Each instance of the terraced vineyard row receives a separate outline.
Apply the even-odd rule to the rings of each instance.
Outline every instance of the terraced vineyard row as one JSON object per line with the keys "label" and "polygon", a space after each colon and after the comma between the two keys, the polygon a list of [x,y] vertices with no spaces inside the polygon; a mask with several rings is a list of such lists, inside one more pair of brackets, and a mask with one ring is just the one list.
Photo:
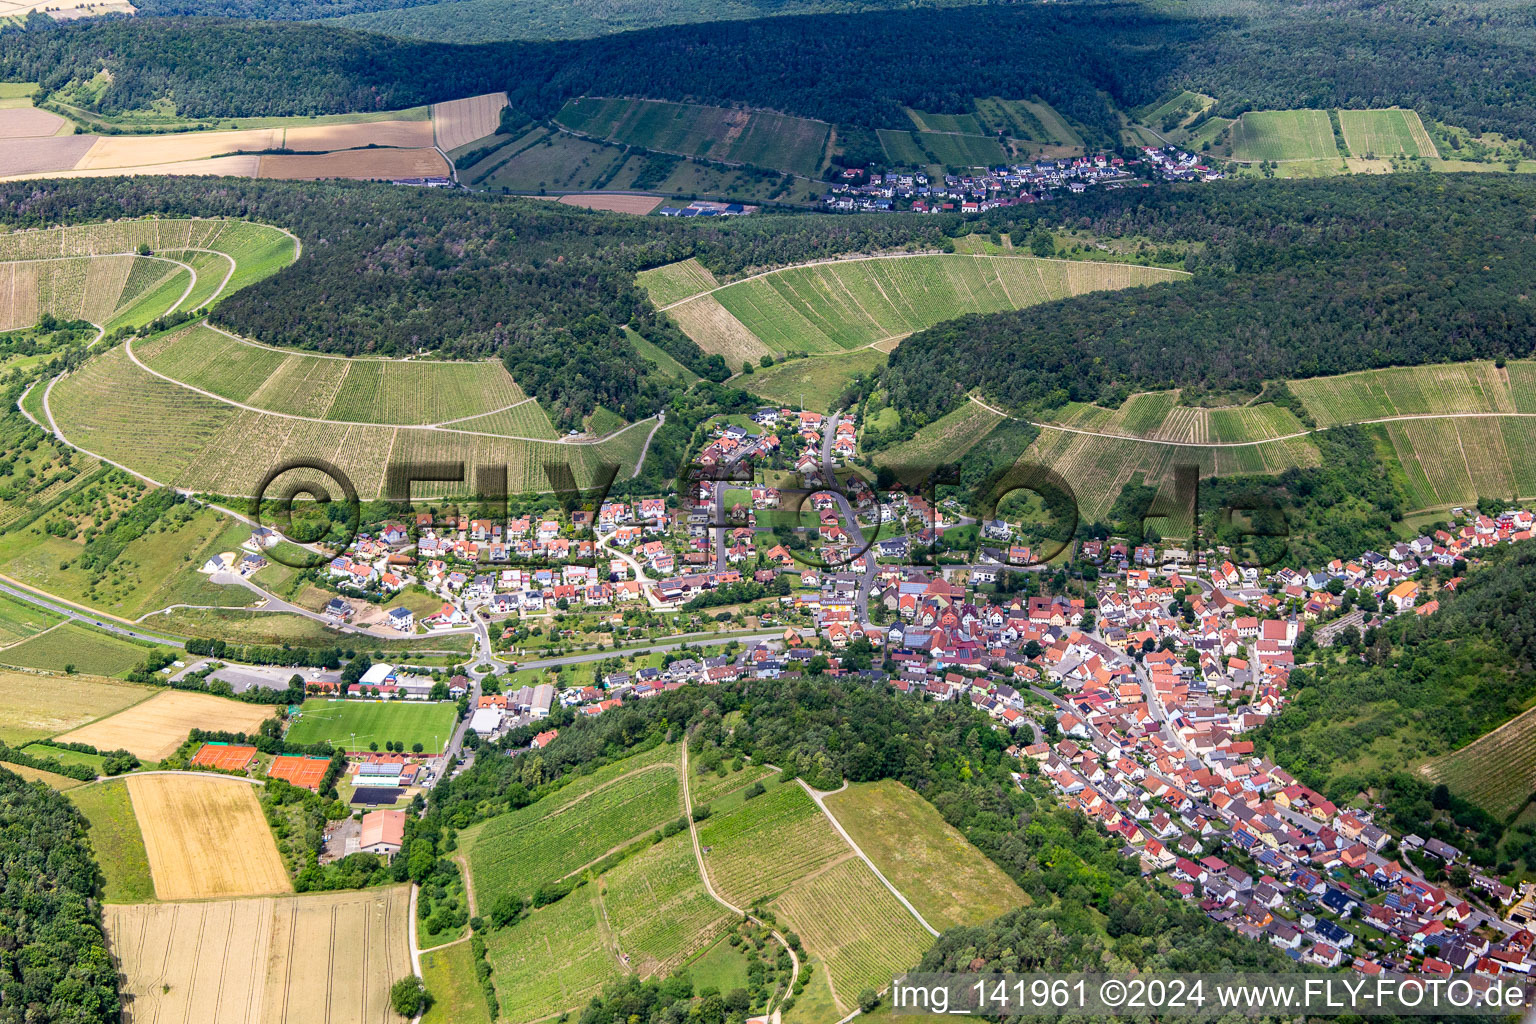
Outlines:
{"label": "terraced vineyard row", "polygon": [[1465,363],[1393,368],[1294,381],[1289,386],[1320,426],[1407,415],[1477,412],[1536,412],[1536,365],[1529,361],[1512,361],[1503,369],[1486,360]]}
{"label": "terraced vineyard row", "polygon": [[1404,470],[1410,495],[1417,508],[1436,508],[1475,502],[1479,496],[1514,498],[1536,496],[1536,468],[1528,454],[1536,448],[1536,420],[1498,417],[1409,420],[1385,424],[1384,428]]}
{"label": "terraced vineyard row", "polygon": [[[368,499],[382,494],[385,468],[394,459],[461,462],[468,466],[506,466],[512,490],[548,491],[553,488],[545,465],[569,466],[579,486],[588,486],[595,477],[596,467],[609,460],[621,466],[621,477],[629,475],[653,422],[636,423],[602,444],[574,445],[515,440],[424,428],[369,426],[341,422],[319,423],[239,409],[151,375],[132,364],[120,347],[97,356],[53,387],[50,402],[59,427],[71,442],[164,483],[233,496],[251,494],[272,467],[315,456],[331,461],[347,473],[360,495]],[[466,485],[422,484],[412,489],[417,498],[465,492]]]}
{"label": "terraced vineyard row", "polygon": [[[701,347],[729,358],[749,358],[753,342],[764,351],[837,352],[904,335],[965,313],[1005,311],[1094,290],[1120,288],[1177,279],[1178,272],[1131,265],[947,254],[854,260],[793,267],[742,281],[676,306],[670,312]],[[693,270],[659,268],[642,275],[642,283],[674,301],[698,282]]]}
{"label": "terraced vineyard row", "polygon": [[460,363],[331,358],[286,352],[246,343],[200,323],[146,346],[139,358],[158,372],[220,396],[276,412],[342,421],[394,424],[430,424],[507,406],[527,398],[498,361]]}
{"label": "terraced vineyard row", "polygon": [[1434,759],[1422,769],[1433,781],[1446,784],[1453,792],[1477,804],[1502,820],[1522,807],[1536,786],[1536,708],[1527,711],[1461,749]]}
{"label": "terraced vineyard row", "polygon": [[630,967],[646,975],[669,972],[711,941],[731,915],[704,890],[689,834],[681,833],[624,862],[602,878],[604,907],[619,946],[630,958]]}
{"label": "terraced vineyard row", "polygon": [[915,966],[934,939],[880,882],[862,859],[852,856],[788,890],[774,903],[774,911],[793,926],[809,949],[820,956],[830,974],[835,997],[843,1013],[854,1008],[857,995],[864,989],[884,989],[894,976]]}
{"label": "terraced vineyard row", "polygon": [[712,772],[702,775],[696,774],[690,782],[690,792],[695,806],[705,804],[774,774],[773,770],[762,766],[747,765],[739,772],[732,772],[727,767],[725,775],[721,776]]}
{"label": "terraced vineyard row", "polygon": [[478,897],[487,907],[503,893],[529,897],[542,884],[563,877],[643,833],[681,814],[681,802],[676,771],[661,768],[626,778],[562,808],[546,809],[538,803],[488,821],[467,844]]}
{"label": "terraced vineyard row", "polygon": [[455,430],[503,435],[508,436],[556,439],[558,435],[543,408],[534,401],[528,400],[509,408],[485,415],[453,422],[451,426]]}
{"label": "terraced vineyard row", "polygon": [[694,258],[640,272],[637,276],[637,281],[647,292],[654,305],[663,306],[717,287],[719,283],[711,272]]}
{"label": "terraced vineyard row", "polygon": [[737,906],[747,906],[757,900],[777,894],[819,867],[847,853],[848,848],[816,806],[797,784],[777,785],[769,792],[724,814],[712,817],[699,827],[699,841],[706,848],[705,865],[715,889],[723,898]]}
{"label": "terraced vineyard row", "polygon": [[514,1022],[539,1020],[582,1005],[601,990],[602,986],[621,977],[624,972],[607,939],[596,885],[587,884],[554,904],[541,908],[512,927],[487,932],[487,958],[493,969],[492,977],[503,1018]]}

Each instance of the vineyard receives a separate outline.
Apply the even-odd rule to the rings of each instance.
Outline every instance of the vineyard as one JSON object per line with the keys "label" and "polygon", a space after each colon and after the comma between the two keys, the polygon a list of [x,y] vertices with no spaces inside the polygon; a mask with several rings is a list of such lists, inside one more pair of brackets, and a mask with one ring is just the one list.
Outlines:
{"label": "vineyard", "polygon": [[1240,161],[1340,160],[1328,113],[1323,110],[1304,110],[1250,111],[1243,114],[1232,129],[1232,156]]}
{"label": "vineyard", "polygon": [[670,312],[706,351],[723,351],[710,335],[696,335],[689,322],[697,318],[692,306],[717,302],[749,335],[770,351],[836,352],[899,337],[966,313],[1001,312],[1096,290],[1115,289],[1179,279],[1182,272],[1132,265],[948,254],[858,259],[788,268],[732,284],[673,308]]}
{"label": "vineyard", "polygon": [[619,948],[631,958],[629,966],[644,975],[668,973],[710,942],[731,915],[704,890],[689,835],[681,833],[622,863],[601,878],[602,903]]}
{"label": "vineyard", "polygon": [[[598,444],[573,445],[510,439],[443,429],[380,426],[304,420],[241,409],[153,376],[131,363],[121,346],[99,355],[53,386],[47,401],[60,430],[73,444],[167,484],[227,495],[250,495],[271,468],[318,456],[340,467],[363,498],[374,498],[383,491],[385,470],[391,461],[460,462],[467,466],[506,466],[512,492],[553,490],[546,465],[569,466],[579,486],[588,486],[603,462],[620,465],[620,478],[629,475],[654,423],[642,420]],[[417,498],[464,492],[472,481],[461,484],[417,484],[412,493]],[[294,471],[292,478],[313,478],[310,472]]]}
{"label": "vineyard", "polygon": [[527,399],[509,408],[484,415],[453,421],[452,428],[458,431],[492,434],[506,436],[540,438],[554,440],[558,435],[543,408],[533,399]]}
{"label": "vineyard", "polygon": [[558,122],[577,131],[653,151],[786,171],[808,177],[818,176],[831,127],[828,123],[759,110],[747,110],[649,100],[584,97],[570,101],[555,117]]}
{"label": "vineyard", "polygon": [[858,993],[865,989],[884,989],[893,977],[917,964],[934,939],[882,884],[863,861],[851,856],[786,891],[772,906],[776,913],[796,930],[809,949],[821,957],[830,978],[839,1012],[845,1013],[854,1008]]}
{"label": "vineyard", "polygon": [[898,781],[854,784],[826,798],[827,808],[881,872],[936,929],[981,924],[1028,900],[1014,881],[946,821],[932,804]]}
{"label": "vineyard", "polygon": [[664,306],[715,288],[719,283],[710,271],[695,259],[690,259],[640,272],[637,276],[637,281],[647,292],[653,304],[659,307]]}
{"label": "vineyard", "polygon": [[1381,369],[1335,376],[1292,381],[1289,387],[1320,426],[1413,415],[1484,412],[1536,412],[1536,364],[1529,361],[1512,362],[1502,369],[1489,360],[1462,363]]}
{"label": "vineyard", "polygon": [[744,788],[753,782],[765,779],[774,774],[773,770],[762,766],[748,765],[739,772],[732,772],[727,769],[724,775],[709,773],[704,775],[696,774],[690,782],[690,792],[694,806],[707,804],[728,794]]}
{"label": "vineyard", "polygon": [[907,132],[883,129],[878,129],[877,134],[883,152],[893,164],[902,166],[993,167],[1006,162],[1007,156],[997,138],[982,135],[915,131]]}
{"label": "vineyard", "polygon": [[1131,396],[1117,410],[1081,403],[1071,403],[1057,412],[1054,419],[1062,425],[1104,433],[1196,444],[1253,442],[1304,433],[1308,430],[1289,409],[1270,404],[1208,408],[1176,405],[1178,392],[1149,392]]}
{"label": "vineyard", "polygon": [[1480,806],[1500,819],[1506,819],[1523,807],[1536,787],[1536,709],[1530,709],[1461,749],[1434,759],[1420,769],[1435,782],[1445,784],[1454,792]]}
{"label": "vineyard", "polygon": [[[30,326],[45,312],[66,319],[83,319],[109,329],[141,325],[174,309],[194,309],[214,301],[217,297],[276,271],[294,259],[296,245],[289,235],[263,225],[223,220],[134,220],[68,227],[0,233],[0,331]],[[140,255],[140,246],[147,247],[153,255]]]}
{"label": "vineyard", "polygon": [[676,771],[670,767],[657,767],[617,781],[562,806],[548,799],[492,819],[465,836],[478,901],[488,906],[502,893],[529,897],[542,884],[563,878],[643,833],[677,817],[682,811]]}
{"label": "vineyard", "polygon": [[135,348],[135,354],[152,369],[195,387],[234,401],[281,413],[338,421],[384,424],[428,424],[502,409],[527,399],[499,361],[461,363],[338,358],[289,353],[240,340],[201,323]]}
{"label": "vineyard", "polygon": [[1410,496],[1416,508],[1436,508],[1475,502],[1478,497],[1514,498],[1536,495],[1536,469],[1528,455],[1536,443],[1536,419],[1492,417],[1404,420],[1383,425],[1405,473]]}
{"label": "vineyard", "polygon": [[1345,143],[1354,157],[1390,158],[1400,156],[1438,158],[1440,154],[1424,128],[1417,111],[1392,108],[1379,110],[1339,110],[1338,114]]}
{"label": "vineyard", "polygon": [[774,784],[767,793],[724,813],[716,814],[699,826],[699,841],[706,848],[705,865],[715,889],[726,900],[741,907],[774,896],[812,872],[848,852],[848,848],[807,794],[796,784]]}
{"label": "vineyard", "polygon": [[510,928],[490,930],[486,935],[487,955],[503,1019],[515,1022],[539,1020],[582,1005],[608,983],[622,977],[623,970],[609,943],[596,884],[586,884],[555,903],[539,909]]}

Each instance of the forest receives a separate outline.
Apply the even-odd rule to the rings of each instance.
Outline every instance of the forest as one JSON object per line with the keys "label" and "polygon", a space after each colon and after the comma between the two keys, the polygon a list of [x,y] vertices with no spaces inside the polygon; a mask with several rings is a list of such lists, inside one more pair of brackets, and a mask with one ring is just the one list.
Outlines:
{"label": "forest", "polygon": [[[1120,122],[1109,101],[1127,110],[1176,88],[1189,87],[1218,96],[1224,115],[1264,107],[1403,105],[1456,125],[1536,139],[1536,34],[1528,23],[1506,15],[1493,32],[1472,19],[1408,12],[1382,17],[1364,2],[1252,9],[1206,0],[1193,7],[1094,2],[871,12],[859,16],[805,15],[655,28],[586,40],[455,45],[369,35],[338,27],[175,17],[58,24],[38,14],[0,46],[0,78],[41,82],[49,92],[107,69],[114,78],[97,103],[105,114],[143,108],[159,97],[174,96],[180,114],[189,118],[381,110],[506,89],[515,107],[546,118],[576,95],[632,95],[762,107],[862,128],[911,128],[903,108],[963,114],[976,96],[1042,97],[1077,123],[1094,145],[1118,138]],[[1356,20],[1350,34],[1336,31],[1339,16]],[[234,2],[205,10],[242,14]]]}
{"label": "forest", "polygon": [[1117,406],[1133,391],[1189,387],[1259,390],[1265,380],[1320,376],[1384,366],[1528,356],[1536,343],[1536,311],[1526,299],[1528,268],[1536,257],[1536,186],[1519,178],[1419,174],[1296,181],[1276,186],[1237,181],[1220,188],[1185,187],[1093,193],[1024,214],[994,215],[1003,226],[1029,233],[1037,223],[1113,236],[1144,235],[1155,241],[1198,242],[1185,261],[1191,280],[1084,296],[1014,312],[963,317],[914,334],[893,352],[884,381],[895,406],[933,418],[952,408],[973,389],[1007,408],[1039,412],[1077,400]]}
{"label": "forest", "polygon": [[719,356],[707,356],[668,320],[657,316],[633,275],[644,268],[696,256],[722,276],[754,267],[911,244],[932,247],[947,242],[941,224],[875,216],[848,218],[755,217],[697,223],[591,212],[549,203],[354,183],[296,183],[224,180],[213,186],[193,179],[133,178],[0,185],[0,224],[25,227],[151,215],[244,217],[289,228],[304,240],[300,261],[222,301],[212,318],[232,331],[269,343],[337,353],[401,355],[429,352],[448,358],[502,356],[515,377],[565,428],[602,404],[631,420],[651,415],[666,403],[667,378],[650,378],[619,328],[626,323],[703,377],[720,380],[730,373]]}
{"label": "forest", "polygon": [[89,846],[85,819],[63,795],[0,767],[0,878],[4,878],[4,893],[0,900],[0,1023],[55,1021],[71,1024],[116,1024],[121,1010],[115,967],[106,948],[100,905],[102,878]]}

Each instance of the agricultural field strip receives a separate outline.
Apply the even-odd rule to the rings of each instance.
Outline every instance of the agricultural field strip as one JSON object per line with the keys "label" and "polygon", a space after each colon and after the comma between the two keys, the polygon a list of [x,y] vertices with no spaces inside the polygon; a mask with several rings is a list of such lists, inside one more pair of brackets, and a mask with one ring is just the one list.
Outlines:
{"label": "agricultural field strip", "polygon": [[[876,254],[853,257],[831,258],[806,262],[764,271],[701,291],[658,307],[659,311],[666,311],[705,295],[709,295],[744,283],[793,271],[832,264],[846,264],[882,260],[896,260],[927,256],[965,256],[972,259],[1013,260],[1028,259],[1071,265],[1097,266],[1146,269],[1134,264],[1125,264],[1106,261],[1064,260],[1018,255],[992,254],[970,254],[948,253],[937,250],[924,250],[915,252]],[[1191,276],[1187,271],[1160,268],[1173,275],[1184,277]],[[875,345],[890,338],[876,340]]]}
{"label": "agricultural field strip", "polygon": [[825,803],[825,794],[813,790],[802,780],[797,780],[835,829],[856,855],[860,859],[866,864],[885,888],[889,891],[926,931],[936,938],[941,935],[887,878],[857,844]]}
{"label": "agricultural field strip", "polygon": [[1536,745],[1531,742],[1536,720],[1536,708],[1525,712],[1460,749],[1433,759],[1419,767],[1419,772],[1436,782],[1446,783],[1496,813],[1505,816],[1520,808],[1529,794],[1532,779],[1536,777]]}
{"label": "agricultural field strip", "polygon": [[[190,276],[191,280],[182,294],[165,312],[169,313],[179,308],[193,292],[197,285],[198,276],[196,270],[189,264],[163,256],[155,255],[141,255],[136,252],[127,253],[104,253],[88,255],[28,258],[3,261],[9,263],[40,263],[97,259],[115,256],[131,256],[137,259],[152,259],[172,264],[186,271]],[[103,325],[92,323],[100,330]],[[231,273],[233,273],[233,260],[232,262]]]}
{"label": "agricultural field strip", "polygon": [[[972,394],[970,400],[988,411],[1005,418],[1019,420],[1044,430],[1083,435],[1172,447],[1215,448],[1236,448],[1260,446],[1303,438],[1330,428],[1328,427],[1311,428],[1278,436],[1246,441],[1215,441],[1177,440],[1124,433],[1097,431],[1053,422],[1029,420],[1010,415]],[[1410,414],[1339,422],[1330,426],[1354,424],[1391,424],[1405,421],[1475,419],[1511,419],[1536,418],[1536,412],[1449,412]]]}
{"label": "agricultural field strip", "polygon": [[[141,370],[167,382],[215,401],[255,414],[329,425],[368,427],[397,430],[430,431],[533,442],[540,444],[585,445],[602,444],[641,424],[656,418],[652,417],[637,421],[609,434],[594,438],[543,438],[453,429],[444,424],[491,415],[487,412],[434,424],[408,424],[343,420],[334,420],[283,412],[246,404],[173,378],[146,365],[134,352],[130,338],[124,344],[124,351],[132,362]],[[261,348],[270,348],[230,334],[235,340]],[[226,334],[230,333],[208,324],[210,329]],[[521,401],[505,408],[512,408],[525,403]]]}

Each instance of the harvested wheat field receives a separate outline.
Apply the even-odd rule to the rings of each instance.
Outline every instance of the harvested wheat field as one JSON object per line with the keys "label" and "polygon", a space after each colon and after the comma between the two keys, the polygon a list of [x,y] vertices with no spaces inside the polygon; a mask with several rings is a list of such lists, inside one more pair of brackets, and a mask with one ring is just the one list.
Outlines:
{"label": "harvested wheat field", "polygon": [[302,153],[327,152],[372,146],[405,148],[430,148],[433,144],[433,132],[431,122],[424,121],[388,121],[291,127],[286,130],[282,147]]}
{"label": "harvested wheat field", "polygon": [[437,176],[448,177],[449,168],[444,157],[434,149],[374,149],[370,150],[354,150],[314,155],[267,155],[261,157],[257,177],[269,179],[311,180],[330,178],[345,178],[366,180]]}
{"label": "harvested wheat field", "polygon": [[506,93],[492,93],[431,105],[431,120],[436,136],[437,144],[444,150],[454,149],[492,134],[499,125],[501,111],[507,104]]}
{"label": "harvested wheat field", "polygon": [[636,195],[613,194],[601,195],[586,194],[588,195],[567,195],[560,198],[559,203],[583,208],[645,215],[652,212],[662,201],[659,197]]}
{"label": "harvested wheat field", "polygon": [[200,1021],[228,1024],[392,1024],[399,1020],[388,1006],[388,989],[394,980],[411,972],[408,942],[409,889],[401,887],[292,897],[169,904],[112,905],[104,909],[110,948],[123,976],[127,1024]]}
{"label": "harvested wheat field", "polygon": [[[12,179],[53,178],[78,178],[151,175],[166,176],[223,176],[255,178],[260,158],[254,154],[219,157],[203,160],[193,160],[141,165],[129,168],[66,169],[50,172],[7,175]],[[65,139],[53,140],[34,140],[39,142],[70,141]],[[0,166],[4,165],[4,158],[0,156]]]}
{"label": "harvested wheat field", "polygon": [[29,139],[25,144],[0,145],[0,177],[63,171],[71,170],[93,146],[96,140],[95,136],[79,135]]}
{"label": "harvested wheat field", "polygon": [[282,147],[283,128],[266,128],[210,132],[194,132],[163,135],[100,137],[77,166],[77,170],[112,168],[127,168],[192,161],[242,152],[253,153]]}
{"label": "harvested wheat field", "polygon": [[195,899],[258,895],[291,891],[291,882],[257,798],[255,787],[239,779],[168,773],[130,776],[126,782],[146,847],[157,898],[162,900]]}
{"label": "harvested wheat field", "polygon": [[729,366],[738,367],[742,361],[757,362],[762,355],[770,354],[769,348],[711,294],[705,294],[669,308],[668,313],[677,323],[679,327],[707,353],[722,355]]}
{"label": "harvested wheat field", "polygon": [[68,123],[61,117],[48,111],[31,107],[14,108],[0,109],[0,140],[28,138],[40,138],[58,135]]}
{"label": "harvested wheat field", "polygon": [[102,750],[126,749],[143,759],[159,761],[175,751],[186,740],[191,728],[254,733],[265,719],[272,716],[271,708],[203,694],[181,691],[167,691],[117,714],[58,737],[60,741],[88,743]]}

